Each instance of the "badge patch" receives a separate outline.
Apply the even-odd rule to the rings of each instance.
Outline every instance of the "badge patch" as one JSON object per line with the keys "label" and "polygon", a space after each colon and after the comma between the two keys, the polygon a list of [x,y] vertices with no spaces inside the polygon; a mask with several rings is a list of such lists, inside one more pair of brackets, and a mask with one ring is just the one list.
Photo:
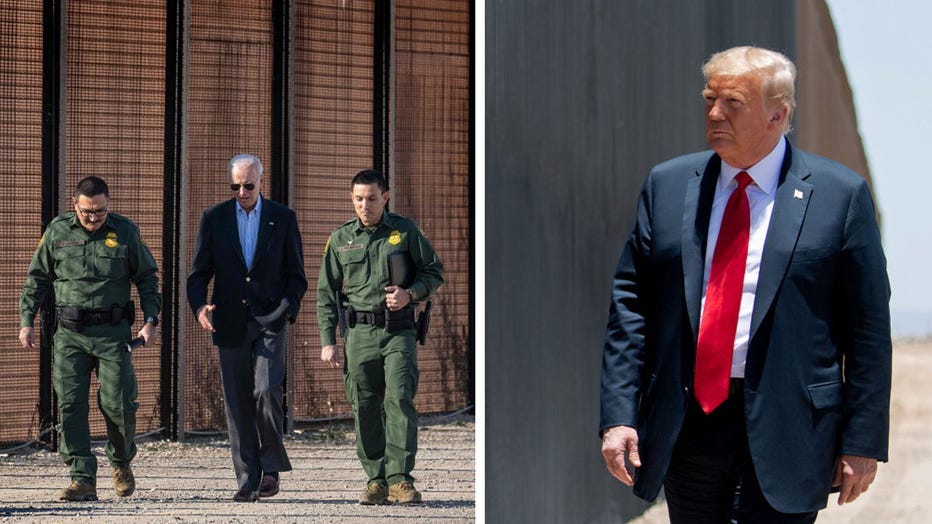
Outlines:
{"label": "badge patch", "polygon": [[401,242],[401,236],[399,231],[397,230],[393,230],[390,235],[390,236],[388,240],[389,244],[394,245],[400,244]]}
{"label": "badge patch", "polygon": [[114,238],[108,238],[105,240],[105,244],[107,247],[114,248],[118,246],[118,241]]}

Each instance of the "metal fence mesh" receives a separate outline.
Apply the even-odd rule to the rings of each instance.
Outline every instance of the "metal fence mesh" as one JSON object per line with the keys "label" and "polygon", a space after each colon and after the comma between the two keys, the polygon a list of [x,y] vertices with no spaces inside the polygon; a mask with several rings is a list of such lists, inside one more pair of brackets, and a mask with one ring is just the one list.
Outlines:
{"label": "metal fence mesh", "polygon": [[[181,431],[225,428],[216,349],[187,306],[183,291],[202,210],[230,197],[225,164],[235,153],[250,152],[264,160],[263,194],[271,195],[280,176],[272,168],[274,25],[272,0],[188,1],[185,78],[184,171],[180,201],[169,203],[179,209],[180,224],[165,216],[166,3],[86,0],[66,3],[63,109],[64,144],[59,211],[68,210],[77,180],[91,174],[103,177],[111,188],[111,209],[134,220],[157,260],[164,265],[162,241],[166,231],[180,231],[178,281],[162,284],[181,291],[176,315]],[[417,406],[424,413],[460,409],[468,402],[471,385],[471,307],[470,24],[469,2],[403,0],[394,5],[393,77],[385,109],[390,115],[392,209],[416,220],[433,242],[446,267],[446,283],[435,298],[432,331],[426,346],[419,346],[421,375]],[[354,215],[349,197],[351,176],[374,163],[376,98],[374,80],[376,2],[296,0],[291,5],[290,115],[290,204],[300,219],[309,287],[298,321],[288,334],[292,361],[289,403],[296,421],[348,414],[341,374],[322,365],[315,314],[316,282],[323,249],[330,232]],[[41,233],[43,193],[43,152],[43,5],[0,0],[0,190],[9,204],[0,213],[14,233],[0,238],[1,323],[18,327],[18,299],[28,264]],[[40,352],[21,349],[11,331],[0,342],[6,358],[0,369],[0,444],[35,439],[39,424]],[[172,380],[162,375],[160,346],[145,347],[134,354],[139,390],[138,432],[160,429],[162,388]],[[106,434],[102,416],[91,408],[91,427],[96,439]]]}

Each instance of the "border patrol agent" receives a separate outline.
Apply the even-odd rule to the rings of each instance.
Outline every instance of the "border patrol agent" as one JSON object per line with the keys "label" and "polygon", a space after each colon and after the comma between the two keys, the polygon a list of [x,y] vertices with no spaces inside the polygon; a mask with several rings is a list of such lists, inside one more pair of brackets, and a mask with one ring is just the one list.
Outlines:
{"label": "border patrol agent", "polygon": [[91,450],[88,416],[91,373],[96,371],[99,381],[98,404],[106,422],[108,441],[104,451],[114,469],[113,478],[116,495],[123,497],[131,495],[136,487],[130,464],[136,453],[135,441],[137,384],[129,346],[135,307],[130,299],[131,283],[137,286],[145,322],[137,334],[145,344],[155,340],[157,320],[161,305],[156,262],[147,246],[142,242],[138,226],[125,217],[108,211],[109,191],[103,179],[91,176],[78,182],[73,200],[74,210],[60,215],[49,224],[31,261],[20,301],[21,328],[19,338],[24,347],[34,346],[33,320],[49,292],[54,292],[58,325],[53,341],[53,382],[60,409],[60,454],[65,464],[70,465],[72,483],[60,494],[60,499],[75,501],[97,500],[96,487],[97,461]]}
{"label": "border patrol agent", "polygon": [[[357,217],[341,226],[329,237],[319,275],[317,311],[322,345],[322,359],[334,368],[341,365],[336,345],[336,331],[341,311],[349,327],[344,334],[345,356],[344,378],[348,401],[352,405],[357,435],[357,454],[368,477],[367,489],[360,495],[359,504],[420,503],[421,495],[414,487],[412,474],[417,446],[417,415],[413,401],[419,378],[416,350],[415,303],[425,299],[443,283],[443,267],[432,246],[413,221],[385,210],[389,195],[384,177],[376,171],[366,170],[358,173],[352,180],[352,198]],[[402,251],[410,262],[410,282],[399,285],[390,281],[388,262],[390,254]]]}

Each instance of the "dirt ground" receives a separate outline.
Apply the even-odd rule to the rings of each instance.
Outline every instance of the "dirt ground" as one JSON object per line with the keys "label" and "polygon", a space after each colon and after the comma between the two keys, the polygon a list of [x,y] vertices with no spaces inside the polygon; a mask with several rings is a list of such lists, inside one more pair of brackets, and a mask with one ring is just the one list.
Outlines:
{"label": "dirt ground", "polygon": [[[932,340],[918,341],[903,340],[894,343],[893,382],[889,463],[879,465],[877,477],[868,491],[852,503],[838,506],[837,495],[830,496],[828,507],[819,514],[817,524],[922,524],[932,521],[932,498],[928,494],[928,487],[932,485],[932,393]],[[661,502],[628,524],[663,524],[668,522],[666,506]]]}
{"label": "dirt ground", "polygon": [[475,424],[472,416],[459,415],[455,417],[422,418],[419,435],[419,450],[414,475],[425,502],[420,505],[359,506],[356,501],[367,480],[355,455],[353,428],[350,423],[338,423],[304,429],[287,438],[286,445],[294,470],[282,474],[280,494],[256,503],[233,503],[231,499],[236,490],[227,440],[201,439],[181,443],[162,441],[141,443],[133,467],[137,482],[137,492],[128,498],[118,498],[113,492],[109,466],[100,447],[95,449],[99,459],[98,502],[58,502],[58,493],[68,482],[67,470],[56,453],[45,450],[0,457],[0,522],[74,523],[78,522],[125,523],[134,518],[157,523],[335,522],[346,523],[399,522],[473,522],[475,518]]}
{"label": "dirt ground", "polygon": [[[230,500],[235,490],[227,441],[216,439],[191,440],[183,444],[162,441],[142,443],[134,466],[138,489],[133,496],[121,500],[113,494],[105,458],[101,462],[97,502],[71,503],[57,501],[57,494],[67,482],[67,471],[54,452],[39,451],[0,457],[0,522],[79,522],[124,523],[135,516],[149,522],[231,523],[262,522],[288,523],[293,522],[353,523],[386,522],[473,522],[475,518],[475,425],[473,417],[422,419],[418,460],[414,473],[426,502],[418,506],[360,507],[355,500],[366,482],[355,456],[353,427],[346,423],[307,428],[289,437],[286,444],[295,470],[282,475],[282,493],[254,504],[234,504]],[[932,478],[932,340],[895,342],[891,430],[890,462],[882,465],[870,490],[854,503],[838,507],[835,494],[830,498],[828,508],[820,513],[818,524],[866,523],[915,524],[930,522],[932,499],[925,494]],[[668,522],[665,505],[661,502],[628,524],[663,524]]]}

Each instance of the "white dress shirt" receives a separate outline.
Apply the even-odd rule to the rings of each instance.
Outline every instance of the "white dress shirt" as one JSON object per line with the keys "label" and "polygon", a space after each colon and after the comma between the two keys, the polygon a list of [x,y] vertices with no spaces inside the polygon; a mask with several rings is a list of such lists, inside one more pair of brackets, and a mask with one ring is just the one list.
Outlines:
{"label": "white dress shirt", "polygon": [[706,250],[702,300],[704,310],[706,292],[714,253],[726,204],[731,194],[737,186],[735,178],[739,172],[746,171],[754,181],[745,190],[748,196],[750,211],[750,230],[748,252],[732,360],[731,377],[743,378],[747,354],[751,319],[763,249],[772,213],[779,176],[786,150],[786,139],[781,139],[771,152],[754,166],[744,170],[728,165],[723,161],[719,178],[716,187],[710,220]]}

